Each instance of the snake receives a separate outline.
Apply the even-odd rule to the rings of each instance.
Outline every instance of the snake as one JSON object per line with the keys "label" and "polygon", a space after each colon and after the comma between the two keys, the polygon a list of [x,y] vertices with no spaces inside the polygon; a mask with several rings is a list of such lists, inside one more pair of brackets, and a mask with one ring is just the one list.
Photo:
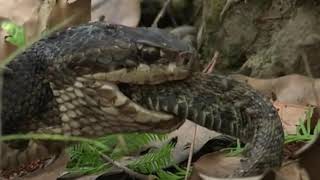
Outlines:
{"label": "snake", "polygon": [[[2,122],[2,136],[14,134],[42,133],[95,138],[114,133],[141,132],[168,133],[178,128],[188,119],[206,128],[232,136],[236,137],[246,144],[245,156],[242,160],[239,168],[229,176],[240,177],[252,176],[262,173],[269,168],[275,168],[281,166],[284,135],[280,119],[275,108],[258,92],[249,87],[226,76],[215,74],[204,74],[196,71],[198,59],[197,53],[191,46],[167,32],[158,28],[130,27],[102,22],[91,22],[60,30],[42,38],[34,43],[19,54],[2,68],[3,81],[1,114]],[[44,158],[50,155],[60,153],[68,143],[39,140],[7,141],[0,142],[1,149],[0,166],[2,170],[18,167],[35,159]]]}

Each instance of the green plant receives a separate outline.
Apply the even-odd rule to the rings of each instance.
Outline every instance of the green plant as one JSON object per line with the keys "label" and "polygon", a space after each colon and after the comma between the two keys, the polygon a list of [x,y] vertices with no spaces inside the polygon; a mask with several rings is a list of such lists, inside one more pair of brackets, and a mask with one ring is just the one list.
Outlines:
{"label": "green plant", "polygon": [[156,173],[158,177],[159,180],[181,180],[185,179],[185,177],[187,172],[186,170],[179,167],[175,165],[172,167],[174,167],[176,171],[174,173],[169,171],[161,170],[160,170]]}
{"label": "green plant", "polygon": [[[320,130],[320,123],[319,119],[318,122],[315,127],[314,130],[312,130],[311,125],[311,120],[313,112],[313,108],[309,108],[308,112],[307,110],[306,113],[306,117],[305,121],[301,120],[300,118],[299,123],[299,124],[296,129],[296,133],[294,134],[285,134],[285,143],[298,142],[304,142],[312,140],[314,137],[315,139],[315,135],[319,134]],[[305,124],[304,122],[306,122],[306,126]]]}
{"label": "green plant", "polygon": [[10,21],[3,21],[0,23],[1,29],[3,29],[8,35],[5,40],[12,44],[18,47],[21,47],[25,45],[25,31],[23,27],[16,24]]}
{"label": "green plant", "polygon": [[170,143],[163,146],[163,147],[158,150],[156,150],[149,152],[138,159],[131,163],[130,163],[128,167],[135,170],[136,171],[146,174],[151,174],[149,173],[157,172],[173,164],[171,156],[171,152],[174,147],[174,145]]}
{"label": "green plant", "polygon": [[[100,151],[115,160],[122,158],[123,156],[127,156],[138,151],[140,149],[147,144],[153,141],[158,140],[162,141],[168,138],[164,135],[147,133],[128,133],[130,134],[111,135],[100,138],[97,141],[111,148],[107,151]],[[101,159],[99,151],[94,148],[90,145],[86,143],[83,143],[67,149],[71,157],[71,161],[68,166],[69,171],[74,172],[78,172],[82,173],[87,174],[95,173],[107,170],[111,165]],[[149,174],[156,172],[172,164],[171,157],[171,151],[175,145],[169,143],[161,148],[147,153],[147,154],[141,156],[136,160],[129,164],[128,167],[142,173]]]}
{"label": "green plant", "polygon": [[244,151],[245,147],[241,146],[241,143],[239,139],[237,139],[237,142],[235,147],[232,147],[223,149],[223,151],[229,152],[227,154],[227,156],[237,156],[239,155]]}

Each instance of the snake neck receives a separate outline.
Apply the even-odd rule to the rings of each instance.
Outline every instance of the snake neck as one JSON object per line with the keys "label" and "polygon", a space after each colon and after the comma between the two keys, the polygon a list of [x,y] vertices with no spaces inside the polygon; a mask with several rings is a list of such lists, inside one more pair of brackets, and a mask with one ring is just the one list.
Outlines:
{"label": "snake neck", "polygon": [[34,114],[41,112],[48,102],[52,100],[52,95],[48,81],[46,81],[46,75],[48,66],[53,63],[54,55],[58,51],[50,43],[46,43],[46,41],[39,41],[25,51],[18,55],[11,61],[7,65],[3,72],[2,102],[1,119],[2,117],[2,134],[8,134],[22,132],[20,126],[22,121],[26,122],[30,121]]}

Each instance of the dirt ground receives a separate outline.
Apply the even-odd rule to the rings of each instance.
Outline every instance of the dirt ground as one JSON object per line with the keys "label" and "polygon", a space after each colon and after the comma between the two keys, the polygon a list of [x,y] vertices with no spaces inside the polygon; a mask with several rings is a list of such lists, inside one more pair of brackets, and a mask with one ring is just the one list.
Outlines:
{"label": "dirt ground", "polygon": [[293,73],[297,73],[307,75],[304,61],[307,61],[311,69],[312,74],[316,77],[320,77],[320,63],[319,65],[320,57],[320,2],[309,0],[304,1],[294,0],[274,0],[270,1],[264,0],[250,0],[246,3],[242,2],[235,4],[225,13],[223,18],[219,22],[220,12],[225,2],[224,0],[202,0],[198,4],[203,4],[202,13],[195,23],[199,27],[204,26],[203,38],[201,53],[203,59],[210,59],[213,55],[213,51],[219,51],[221,55],[220,60],[217,64],[217,69],[221,71],[236,71],[249,76],[265,78],[277,77]]}

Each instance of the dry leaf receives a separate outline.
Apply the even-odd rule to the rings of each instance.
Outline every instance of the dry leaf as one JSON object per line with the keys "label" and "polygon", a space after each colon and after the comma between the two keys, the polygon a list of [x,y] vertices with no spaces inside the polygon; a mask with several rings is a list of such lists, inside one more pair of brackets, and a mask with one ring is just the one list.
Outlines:
{"label": "dry leaf", "polygon": [[[0,8],[0,19],[4,19],[9,20],[15,23],[15,24],[23,26],[25,30],[26,41],[29,42],[34,39],[40,37],[42,32],[49,28],[55,27],[55,26],[75,14],[75,18],[67,24],[68,26],[86,22],[90,20],[91,4],[91,0],[77,0],[71,3],[68,3],[67,0],[12,0],[8,1],[4,0],[0,0],[1,5]],[[4,59],[13,52],[17,48],[7,43],[4,43],[3,38],[4,36],[3,31],[0,31],[0,56],[1,60]]]}
{"label": "dry leaf", "polygon": [[[315,90],[312,85],[313,81],[311,78],[305,76],[294,74],[272,79],[261,79],[253,78],[246,76],[238,74],[233,75],[229,75],[233,78],[241,82],[244,82],[248,84],[252,87],[271,99],[275,100],[273,103],[275,107],[279,110],[279,115],[281,118],[284,128],[287,133],[291,134],[295,133],[296,129],[296,125],[298,125],[300,119],[305,121],[305,113],[308,109],[310,105],[317,106],[315,92],[320,96],[320,79],[314,79],[315,86]],[[319,118],[319,108],[314,108],[314,113],[312,117],[311,124],[313,128],[316,124],[316,123]]]}
{"label": "dry leaf", "polygon": [[[37,16],[37,14],[39,10],[41,5],[41,1],[29,0],[12,0],[8,1],[4,0],[0,0],[0,15],[1,19],[5,20],[9,20],[19,25],[27,26],[26,31],[26,36],[27,40],[30,39],[38,34],[40,30],[39,29],[38,24],[41,20],[39,16]],[[0,59],[2,60],[4,59],[13,52],[18,48],[6,42],[5,42],[4,38],[5,36],[4,31],[0,31],[0,36],[1,40],[0,45]],[[31,26],[34,25],[36,26]]]}
{"label": "dry leaf", "polygon": [[[107,22],[115,24],[119,24],[128,26],[135,27],[137,26],[140,20],[141,13],[140,4],[140,0],[111,0],[107,1],[101,0],[92,0],[92,6],[102,3],[100,2],[104,2],[104,4],[99,7],[100,8],[93,10],[91,16],[92,16],[91,20],[93,21],[97,21],[98,20],[103,19]],[[100,18],[103,17],[105,18]]]}
{"label": "dry leaf", "polygon": [[286,132],[289,134],[295,134],[296,132],[296,127],[299,123],[299,120],[305,120],[306,118],[306,112],[310,107],[300,105],[290,104],[286,104],[278,101],[274,101],[273,104],[278,110],[279,115],[281,119],[285,132]]}
{"label": "dry leaf", "polygon": [[236,169],[240,167],[240,161],[241,157],[233,157],[225,156],[225,153],[219,152],[215,152],[213,153],[207,154],[203,156],[197,161],[194,163],[193,170],[194,171],[190,179],[193,180],[199,180],[197,179],[206,180],[221,180],[225,179],[230,180],[258,180],[262,177],[260,176],[249,177],[243,178],[223,178],[229,176],[236,170]]}
{"label": "dry leaf", "polygon": [[286,163],[286,164],[282,166],[280,170],[275,172],[275,180],[309,180],[307,175],[305,171],[305,170],[300,168],[297,162],[293,161],[289,162]]}
{"label": "dry leaf", "polygon": [[40,17],[38,14],[41,9],[41,6],[46,3],[49,3],[50,0],[45,1],[25,0],[12,0],[8,1],[4,0],[0,0],[1,5],[0,8],[0,17],[4,17],[3,18],[14,22],[15,23],[19,25],[23,25],[25,27],[27,23],[26,34],[27,39],[29,39],[37,35],[40,31],[44,29],[44,27],[39,27],[40,21],[41,21],[45,20],[45,16]]}
{"label": "dry leaf", "polygon": [[[175,147],[171,153],[172,159],[173,157],[174,162],[179,163],[187,159],[188,158],[191,144],[193,141],[193,137],[195,125],[196,124],[188,120],[187,119],[183,125],[182,125],[176,130],[168,134],[168,141],[155,141],[149,144],[147,148],[150,147],[155,147],[159,148],[165,144],[166,144],[172,139],[177,139],[177,143],[176,143]],[[220,134],[214,131],[212,131],[200,126],[197,126],[196,136],[196,140],[194,146],[194,153],[198,152],[208,141],[220,135]]]}
{"label": "dry leaf", "polygon": [[240,167],[240,157],[227,157],[226,158],[225,153],[219,152],[215,152],[213,153],[207,154],[203,156],[196,162],[194,164],[193,168],[195,168],[200,174],[208,176],[218,177],[222,177],[227,176],[233,173],[236,168]]}
{"label": "dry leaf", "polygon": [[[309,77],[296,74],[288,75],[277,78],[271,79],[258,79],[238,74],[233,75],[229,75],[233,78],[239,81],[247,83],[255,89],[261,92],[268,97],[271,98],[275,95],[276,100],[288,104],[297,104],[306,106],[309,105],[317,106],[316,99],[314,94],[314,90],[312,84],[313,80]],[[315,79],[315,91],[318,97],[320,96],[320,79]]]}
{"label": "dry leaf", "polygon": [[51,29],[52,28],[59,24],[68,19],[69,20],[66,25],[67,26],[77,25],[83,23],[90,21],[91,17],[91,0],[75,0],[71,1],[65,0],[57,0],[56,5],[52,10],[49,16],[47,24],[47,28]]}
{"label": "dry leaf", "polygon": [[[319,168],[320,166],[320,136],[319,136],[311,142],[306,145],[296,152],[291,161],[284,163],[280,169],[280,170],[267,173],[264,178],[261,179],[264,180],[318,180],[320,176]],[[276,177],[272,179],[273,178],[269,179],[267,176],[271,177],[270,173],[274,173]]]}

